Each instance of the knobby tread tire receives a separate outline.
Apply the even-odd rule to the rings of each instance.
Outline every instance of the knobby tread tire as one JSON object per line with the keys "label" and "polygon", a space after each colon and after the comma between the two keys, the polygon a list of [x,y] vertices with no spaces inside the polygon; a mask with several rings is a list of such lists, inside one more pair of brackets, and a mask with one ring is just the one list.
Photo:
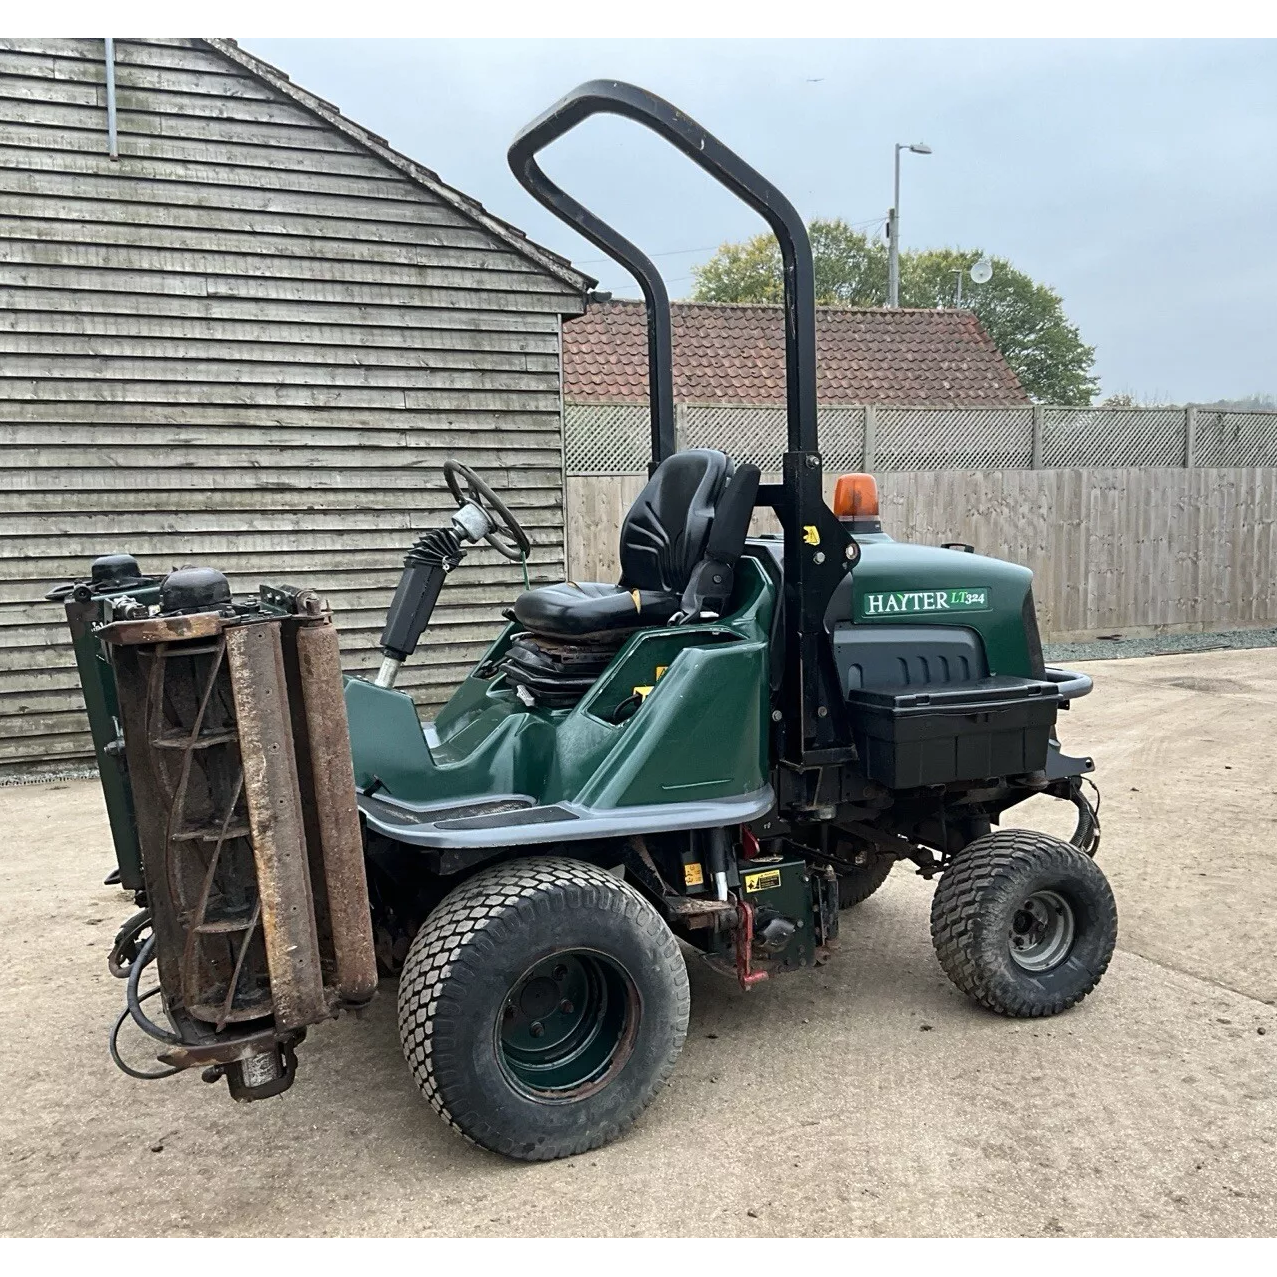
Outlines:
{"label": "knobby tread tire", "polygon": [[[931,934],[939,962],[954,985],[986,1008],[1009,1017],[1025,1018],[1055,1015],[1077,1004],[1095,988],[1107,969],[1117,938],[1117,908],[1110,886],[1095,861],[1068,842],[1029,829],[1007,829],[980,837],[956,854],[940,880],[931,905]],[[1077,936],[1067,961],[1049,973],[1029,973],[1012,960],[1007,941],[1008,917],[1022,899],[1040,889],[1058,890],[1068,898],[1076,916]]]}
{"label": "knobby tread tire", "polygon": [[838,873],[839,910],[848,909],[862,902],[877,891],[885,882],[896,862],[891,856],[872,856],[863,866],[858,866],[855,872]]}
{"label": "knobby tread tire", "polygon": [[[684,1043],[690,1007],[690,993],[685,963],[675,937],[659,914],[634,888],[596,865],[564,857],[545,856],[514,860],[476,874],[452,891],[427,918],[408,952],[399,984],[398,1023],[405,1059],[418,1086],[435,1111],[452,1129],[471,1142],[522,1160],[546,1160],[585,1152],[616,1139],[634,1122],[667,1081]],[[637,1048],[618,1077],[598,1094],[608,1095],[627,1082],[624,1094],[610,1099],[605,1120],[550,1134],[516,1127],[518,1122],[495,1120],[475,1088],[474,1049],[459,1026],[467,1023],[467,995],[529,930],[551,925],[567,937],[577,918],[605,913],[607,928],[641,950],[645,969],[631,972],[658,1005],[642,1012],[639,1032],[654,1035],[641,1061]],[[541,1108],[580,1109],[590,1101]]]}

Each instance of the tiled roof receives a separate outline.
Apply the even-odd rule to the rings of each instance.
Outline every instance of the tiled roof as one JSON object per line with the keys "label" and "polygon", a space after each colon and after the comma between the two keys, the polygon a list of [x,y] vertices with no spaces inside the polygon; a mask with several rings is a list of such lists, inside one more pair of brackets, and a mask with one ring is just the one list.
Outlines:
{"label": "tiled roof", "polygon": [[[821,308],[817,316],[817,395],[821,402],[962,405],[1028,403],[1027,395],[973,312],[957,310]],[[687,402],[773,404],[785,402],[783,310],[777,305],[672,303],[675,399]],[[646,402],[647,390],[645,308],[639,301],[612,301],[590,305],[584,314],[565,322],[563,330],[564,398],[574,402]]]}

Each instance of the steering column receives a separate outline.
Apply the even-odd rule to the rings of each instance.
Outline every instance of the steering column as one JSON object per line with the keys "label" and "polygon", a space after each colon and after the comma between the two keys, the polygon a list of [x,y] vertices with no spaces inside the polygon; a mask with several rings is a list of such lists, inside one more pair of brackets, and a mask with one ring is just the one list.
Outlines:
{"label": "steering column", "polygon": [[429,622],[447,575],[461,564],[466,552],[462,542],[476,543],[483,539],[506,558],[525,561],[531,545],[524,530],[491,488],[470,469],[450,459],[444,463],[444,478],[458,506],[449,526],[424,532],[409,552],[379,642],[384,658],[373,683],[379,687],[393,687],[402,663],[412,655]]}

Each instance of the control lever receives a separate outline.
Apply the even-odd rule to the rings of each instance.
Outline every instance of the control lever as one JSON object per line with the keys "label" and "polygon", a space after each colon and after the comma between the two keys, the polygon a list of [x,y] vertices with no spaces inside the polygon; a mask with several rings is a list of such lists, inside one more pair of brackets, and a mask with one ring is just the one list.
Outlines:
{"label": "control lever", "polygon": [[383,652],[383,661],[374,680],[375,686],[393,687],[402,663],[412,655],[429,622],[447,575],[459,565],[466,554],[461,541],[476,542],[491,533],[494,526],[484,509],[468,501],[453,514],[450,527],[424,532],[405,558],[404,569],[389,609],[379,644]]}

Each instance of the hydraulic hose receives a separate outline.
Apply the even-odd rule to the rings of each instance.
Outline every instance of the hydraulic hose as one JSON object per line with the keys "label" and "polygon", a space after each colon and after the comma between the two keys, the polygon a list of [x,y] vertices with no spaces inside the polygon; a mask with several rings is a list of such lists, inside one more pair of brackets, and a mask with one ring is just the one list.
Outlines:
{"label": "hydraulic hose", "polygon": [[[1101,830],[1099,815],[1100,799],[1099,790],[1089,778],[1077,776],[1071,786],[1069,796],[1078,810],[1078,821],[1074,832],[1069,841],[1080,850],[1092,857],[1097,853],[1100,844]],[[1090,785],[1096,796],[1095,804],[1091,804],[1082,792],[1082,783]]]}
{"label": "hydraulic hose", "polygon": [[[138,1070],[124,1061],[118,1049],[118,1037],[125,1020],[131,1017],[138,1026],[151,1037],[170,1044],[181,1044],[182,1040],[178,1035],[162,1028],[147,1017],[140,1004],[162,992],[160,985],[144,993],[138,992],[142,970],[153,958],[156,938],[153,933],[143,944],[126,970],[116,971],[116,966],[112,966],[113,973],[127,974],[126,993],[126,1005],[117,1018],[109,1034],[108,1043],[110,1056],[119,1069],[127,1075],[140,1080],[155,1080],[168,1077],[182,1071],[180,1067],[170,1066],[154,1071]],[[121,931],[121,936],[132,942],[149,919],[137,914]],[[117,949],[121,939],[117,937]]]}
{"label": "hydraulic hose", "polygon": [[[184,1070],[175,1066],[168,1066],[163,1069],[150,1072],[136,1069],[125,1062],[119,1053],[118,1044],[119,1032],[125,1021],[132,1013],[132,1007],[127,1005],[117,1018],[109,1036],[109,1049],[112,1060],[122,1072],[131,1077],[141,1080],[156,1080],[175,1075]],[[157,987],[140,996],[139,1003],[162,991]]]}
{"label": "hydraulic hose", "polygon": [[140,948],[136,960],[130,965],[126,989],[126,1010],[140,1028],[149,1035],[168,1044],[180,1045],[184,1042],[180,1036],[156,1024],[147,1017],[141,1006],[141,1002],[159,990],[151,990],[144,997],[139,995],[139,984],[142,970],[153,958],[156,938],[153,933]]}
{"label": "hydraulic hose", "polygon": [[151,923],[151,913],[149,909],[142,909],[128,920],[118,932],[108,959],[108,966],[112,975],[118,978],[127,979],[131,967],[137,957],[137,938]]}

